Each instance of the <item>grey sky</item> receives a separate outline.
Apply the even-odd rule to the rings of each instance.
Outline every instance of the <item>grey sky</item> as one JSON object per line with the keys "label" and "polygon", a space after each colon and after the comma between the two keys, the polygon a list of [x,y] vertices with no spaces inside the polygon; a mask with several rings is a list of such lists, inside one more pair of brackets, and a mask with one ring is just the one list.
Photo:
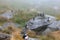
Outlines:
{"label": "grey sky", "polygon": [[40,5],[47,6],[60,6],[60,0],[0,0],[0,4],[8,5],[16,7],[24,7],[24,6],[26,7],[29,6],[27,7],[32,6],[42,6]]}

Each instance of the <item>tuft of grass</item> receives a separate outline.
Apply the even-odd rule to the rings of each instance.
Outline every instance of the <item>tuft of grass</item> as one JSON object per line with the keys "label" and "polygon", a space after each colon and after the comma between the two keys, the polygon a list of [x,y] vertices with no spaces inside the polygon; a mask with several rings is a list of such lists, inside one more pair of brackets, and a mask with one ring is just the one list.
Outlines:
{"label": "tuft of grass", "polygon": [[57,18],[57,20],[60,20],[60,15],[56,16]]}
{"label": "tuft of grass", "polygon": [[20,34],[22,30],[22,28],[16,28],[12,26],[10,26],[6,28],[1,32],[3,33],[10,34],[11,35],[11,39],[9,40],[25,40],[21,37],[23,36]]}
{"label": "tuft of grass", "polygon": [[27,33],[29,37],[36,38],[37,36],[35,32],[30,30],[28,30]]}
{"label": "tuft of grass", "polygon": [[16,28],[14,32],[12,32],[11,40],[24,40],[22,37],[21,33],[20,35],[21,29]]}
{"label": "tuft of grass", "polygon": [[60,31],[57,31],[53,32],[47,35],[40,35],[37,37],[41,40],[60,40]]}

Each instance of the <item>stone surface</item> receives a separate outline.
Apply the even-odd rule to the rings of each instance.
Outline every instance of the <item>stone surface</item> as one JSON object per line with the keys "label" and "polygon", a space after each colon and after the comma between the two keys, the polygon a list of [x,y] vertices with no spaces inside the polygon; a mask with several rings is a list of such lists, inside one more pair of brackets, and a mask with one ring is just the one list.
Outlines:
{"label": "stone surface", "polygon": [[12,27],[19,28],[20,26],[21,25],[13,22],[4,22],[6,23],[2,23],[4,24],[0,26],[0,31],[2,31],[7,28],[10,27]]}
{"label": "stone surface", "polygon": [[0,40],[10,40],[11,36],[7,34],[1,33],[0,34]]}
{"label": "stone surface", "polygon": [[40,40],[37,38],[30,38],[27,40]]}
{"label": "stone surface", "polygon": [[2,26],[3,29],[9,27],[10,26],[17,27],[21,26],[19,24],[11,22],[5,22]]}
{"label": "stone surface", "polygon": [[0,13],[0,17],[5,19],[9,19],[13,18],[13,12],[10,10],[5,12],[1,14]]}
{"label": "stone surface", "polygon": [[40,16],[38,16],[34,18],[33,18],[27,22],[27,28],[36,32],[40,34],[46,35],[47,34],[54,31],[60,30],[60,21],[57,21],[55,17],[48,15],[44,15],[44,17],[39,15]]}
{"label": "stone surface", "polygon": [[[35,29],[42,26],[52,24],[50,23],[54,23],[52,22],[56,20],[54,17],[47,15],[46,14],[45,18],[44,18],[40,16],[35,17],[35,19],[32,19],[27,22],[27,27],[30,29]],[[48,20],[49,17],[49,22]]]}

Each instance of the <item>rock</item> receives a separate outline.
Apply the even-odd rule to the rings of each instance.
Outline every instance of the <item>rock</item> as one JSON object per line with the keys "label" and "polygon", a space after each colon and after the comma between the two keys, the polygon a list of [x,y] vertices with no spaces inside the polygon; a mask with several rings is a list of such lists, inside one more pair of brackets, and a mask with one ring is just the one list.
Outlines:
{"label": "rock", "polygon": [[42,35],[46,35],[54,31],[49,28],[48,28],[42,32]]}
{"label": "rock", "polygon": [[0,34],[0,40],[10,40],[11,36],[7,34],[1,33]]}
{"label": "rock", "polygon": [[3,24],[2,27],[3,29],[9,27],[10,26],[17,27],[17,29],[20,25],[16,23],[11,22],[7,22]]}
{"label": "rock", "polygon": [[[60,21],[54,21],[52,24],[48,25],[46,29],[44,30],[45,29],[41,29],[45,31],[41,31],[42,36],[43,35],[46,35],[52,32],[60,30]],[[43,26],[43,28],[44,28],[44,27]]]}
{"label": "rock", "polygon": [[0,15],[0,20],[2,18],[6,20],[13,18],[13,12],[10,10],[5,12],[1,14]]}
{"label": "rock", "polygon": [[40,40],[37,38],[30,38],[27,40]]}
{"label": "rock", "polygon": [[[56,20],[54,17],[47,15],[45,15],[45,18],[44,18],[40,16],[35,17],[35,20],[32,19],[27,22],[27,27],[30,29],[35,29],[42,26],[51,24],[52,22]],[[49,21],[48,22],[48,20],[49,20]]]}
{"label": "rock", "polygon": [[28,21],[26,25],[28,25],[26,27],[31,30],[35,31],[36,32],[39,34],[45,34],[45,35],[51,32],[56,31],[60,29],[60,21],[57,21],[55,17],[48,15],[44,15],[44,17],[40,15],[36,17],[31,19],[31,20]]}
{"label": "rock", "polygon": [[0,27],[0,31],[4,30],[3,29],[1,25]]}
{"label": "rock", "polygon": [[50,25],[47,26],[52,30],[59,30],[60,28],[60,21],[55,21]]}
{"label": "rock", "polygon": [[47,15],[45,15],[45,17],[38,16],[34,18],[36,19],[34,20],[32,19],[27,22],[27,27],[30,29],[34,29],[42,27],[46,25],[50,25],[48,24],[54,23],[52,22],[56,20],[55,17]]}

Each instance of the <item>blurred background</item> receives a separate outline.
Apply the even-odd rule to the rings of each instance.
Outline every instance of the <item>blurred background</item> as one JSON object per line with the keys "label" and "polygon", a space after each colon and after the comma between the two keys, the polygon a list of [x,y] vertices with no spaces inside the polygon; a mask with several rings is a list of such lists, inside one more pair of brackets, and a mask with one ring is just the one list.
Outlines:
{"label": "blurred background", "polygon": [[[20,40],[19,38],[22,36],[19,36],[20,35],[19,33],[21,32],[20,30],[22,30],[26,24],[26,22],[28,22],[31,18],[34,18],[38,13],[44,13],[45,14],[51,15],[57,18],[57,20],[60,20],[60,0],[0,0],[0,32],[2,32],[2,33],[12,34],[12,39],[11,40],[14,40],[16,38],[16,40],[18,39]],[[55,40],[54,38],[56,38],[56,40],[60,40],[60,38],[58,39],[58,37],[60,37],[60,34],[59,33],[60,31],[54,32],[52,34],[54,38],[52,38],[52,36],[48,35],[48,36],[41,36],[40,34],[38,38],[41,38],[41,40],[44,40],[45,39],[45,40],[52,40],[52,39]],[[33,34],[35,34],[35,32],[32,31],[32,32],[29,33],[30,30],[28,31],[29,34],[30,34],[30,37],[32,35],[33,37],[36,37],[37,35],[34,36]],[[16,33],[14,34],[14,32]],[[17,37],[15,37],[16,35]],[[2,29],[4,29],[2,30]],[[22,40],[22,38],[21,39]],[[54,25],[55,25],[55,24]],[[60,24],[59,25],[60,25]],[[16,27],[16,28],[15,28]],[[12,31],[13,30],[13,31]],[[31,33],[31,34],[30,34]],[[17,35],[16,34],[17,34]],[[18,35],[19,34],[19,35]],[[57,34],[57,35],[56,34]],[[41,37],[40,36],[41,36]],[[48,37],[49,36],[49,37]],[[15,38],[14,38],[15,37]],[[14,38],[14,39],[13,39]]]}
{"label": "blurred background", "polygon": [[16,9],[25,10],[29,10],[27,9],[31,10],[40,11],[47,13],[57,15],[55,14],[60,14],[60,0],[0,0],[0,9],[2,5],[3,6],[6,6],[11,7]]}

